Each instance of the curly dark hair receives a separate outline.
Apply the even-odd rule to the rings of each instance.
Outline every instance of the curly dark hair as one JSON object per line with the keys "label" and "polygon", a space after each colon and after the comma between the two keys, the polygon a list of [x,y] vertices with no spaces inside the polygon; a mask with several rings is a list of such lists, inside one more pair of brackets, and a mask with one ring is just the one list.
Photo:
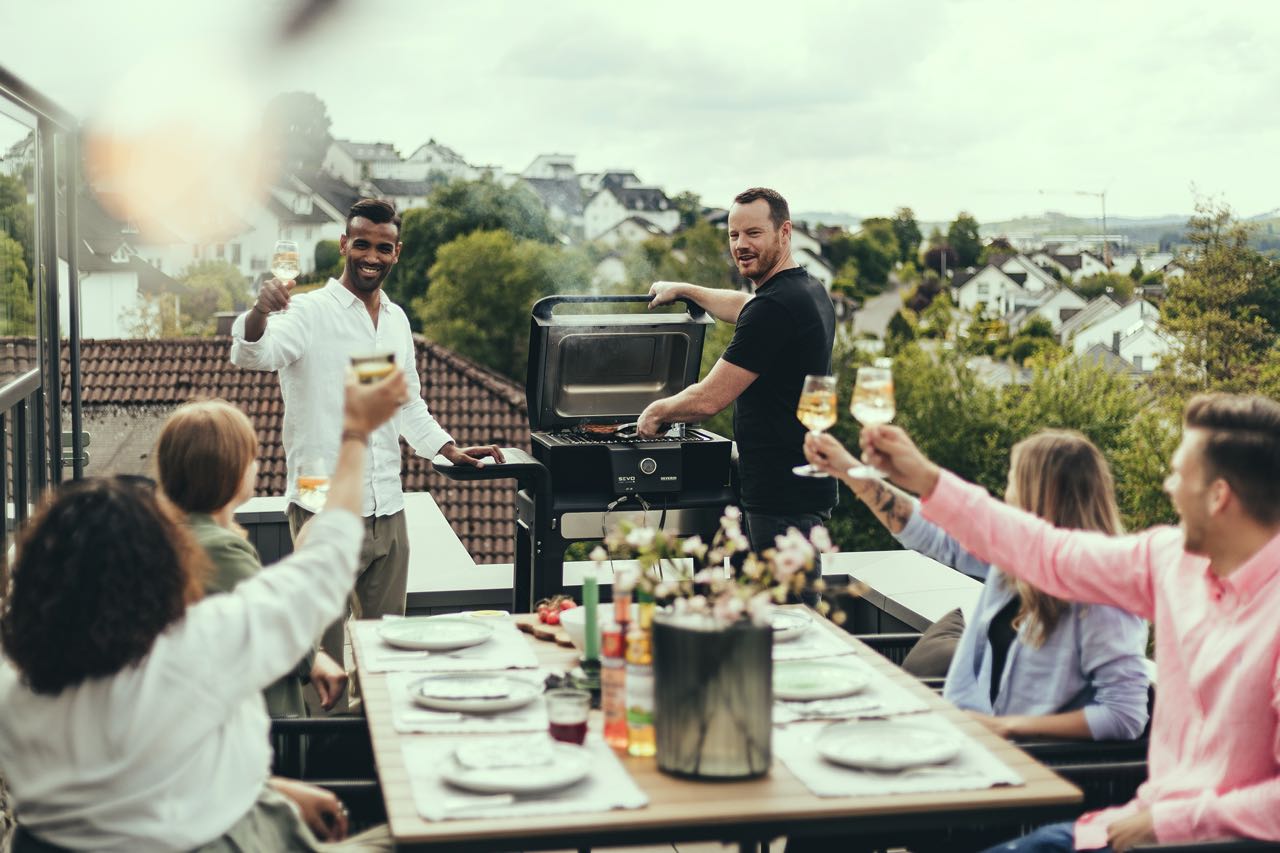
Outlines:
{"label": "curly dark hair", "polygon": [[183,616],[187,605],[199,599],[209,564],[198,545],[140,478],[87,479],[65,485],[32,519],[20,539],[0,622],[0,645],[33,691],[52,696],[89,678],[110,676],[147,656],[158,634]]}

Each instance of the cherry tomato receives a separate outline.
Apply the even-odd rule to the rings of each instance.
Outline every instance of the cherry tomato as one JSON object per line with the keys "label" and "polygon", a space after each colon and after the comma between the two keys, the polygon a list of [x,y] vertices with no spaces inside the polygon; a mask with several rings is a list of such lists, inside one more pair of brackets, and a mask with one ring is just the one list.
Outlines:
{"label": "cherry tomato", "polygon": [[571,599],[566,599],[560,602],[559,609],[562,611],[571,609],[577,606],[576,602]]}
{"label": "cherry tomato", "polygon": [[545,624],[556,625],[560,624],[560,612],[551,609],[546,615],[544,619]]}

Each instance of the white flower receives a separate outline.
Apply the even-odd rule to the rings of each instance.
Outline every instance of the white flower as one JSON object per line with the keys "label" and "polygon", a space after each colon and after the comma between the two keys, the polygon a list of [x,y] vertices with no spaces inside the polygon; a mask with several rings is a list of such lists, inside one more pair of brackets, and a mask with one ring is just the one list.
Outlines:
{"label": "white flower", "polygon": [[726,508],[723,514],[723,518],[738,522],[741,518],[741,512],[739,508],[731,505]]}
{"label": "white flower", "polygon": [[742,614],[744,607],[743,601],[731,593],[718,597],[714,606],[714,615],[716,619],[724,623],[731,623],[737,621]]}
{"label": "white flower", "polygon": [[628,545],[634,548],[641,549],[648,547],[653,543],[656,533],[654,529],[645,527],[637,527],[628,532],[625,540]]}
{"label": "white flower", "polygon": [[765,590],[752,596],[746,604],[746,609],[754,624],[761,626],[770,625],[773,608],[773,603],[771,594]]}
{"label": "white flower", "polygon": [[690,612],[703,613],[707,613],[709,609],[709,605],[705,596],[697,595],[686,600]]}
{"label": "white flower", "polygon": [[608,560],[608,552],[601,546],[597,545],[590,554],[590,559],[596,563],[601,564]]}
{"label": "white flower", "polygon": [[811,530],[810,537],[810,541],[816,550],[824,553],[833,551],[834,547],[829,532],[825,527],[817,526]]}
{"label": "white flower", "polygon": [[793,548],[779,550],[774,559],[774,573],[779,582],[786,583],[798,571],[804,567],[806,562],[805,558]]}
{"label": "white flower", "polygon": [[690,537],[683,542],[681,546],[681,550],[685,555],[701,559],[706,553],[708,548],[703,542],[700,536],[695,535]]}

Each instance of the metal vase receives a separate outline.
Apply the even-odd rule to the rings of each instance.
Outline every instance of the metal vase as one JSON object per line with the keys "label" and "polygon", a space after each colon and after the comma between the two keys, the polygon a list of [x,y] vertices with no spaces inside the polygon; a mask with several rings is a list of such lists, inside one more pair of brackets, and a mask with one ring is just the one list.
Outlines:
{"label": "metal vase", "polygon": [[658,616],[653,627],[653,659],[655,686],[654,718],[658,769],[676,776],[710,780],[728,780],[763,776],[771,765],[772,698],[772,631],[768,625],[758,626],[745,619],[726,626],[704,617]]}

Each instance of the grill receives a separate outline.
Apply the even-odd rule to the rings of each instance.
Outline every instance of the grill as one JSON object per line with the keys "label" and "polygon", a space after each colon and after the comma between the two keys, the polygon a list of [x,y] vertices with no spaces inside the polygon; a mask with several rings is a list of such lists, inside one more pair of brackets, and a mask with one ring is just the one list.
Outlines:
{"label": "grill", "polygon": [[[608,528],[630,514],[645,513],[649,524],[680,535],[699,534],[710,540],[725,506],[735,500],[731,482],[732,442],[709,431],[677,425],[658,438],[640,438],[616,425],[632,426],[647,404],[679,392],[697,380],[706,330],[714,321],[696,304],[685,302],[681,313],[636,311],[649,300],[646,296],[551,296],[538,301],[532,309],[526,391],[530,423],[532,456],[504,449],[509,463],[476,469],[440,471],[458,479],[513,477],[518,479],[514,610],[528,612],[536,600],[563,590],[564,551],[572,543],[600,540]],[[578,311],[555,310],[569,305]]]}

